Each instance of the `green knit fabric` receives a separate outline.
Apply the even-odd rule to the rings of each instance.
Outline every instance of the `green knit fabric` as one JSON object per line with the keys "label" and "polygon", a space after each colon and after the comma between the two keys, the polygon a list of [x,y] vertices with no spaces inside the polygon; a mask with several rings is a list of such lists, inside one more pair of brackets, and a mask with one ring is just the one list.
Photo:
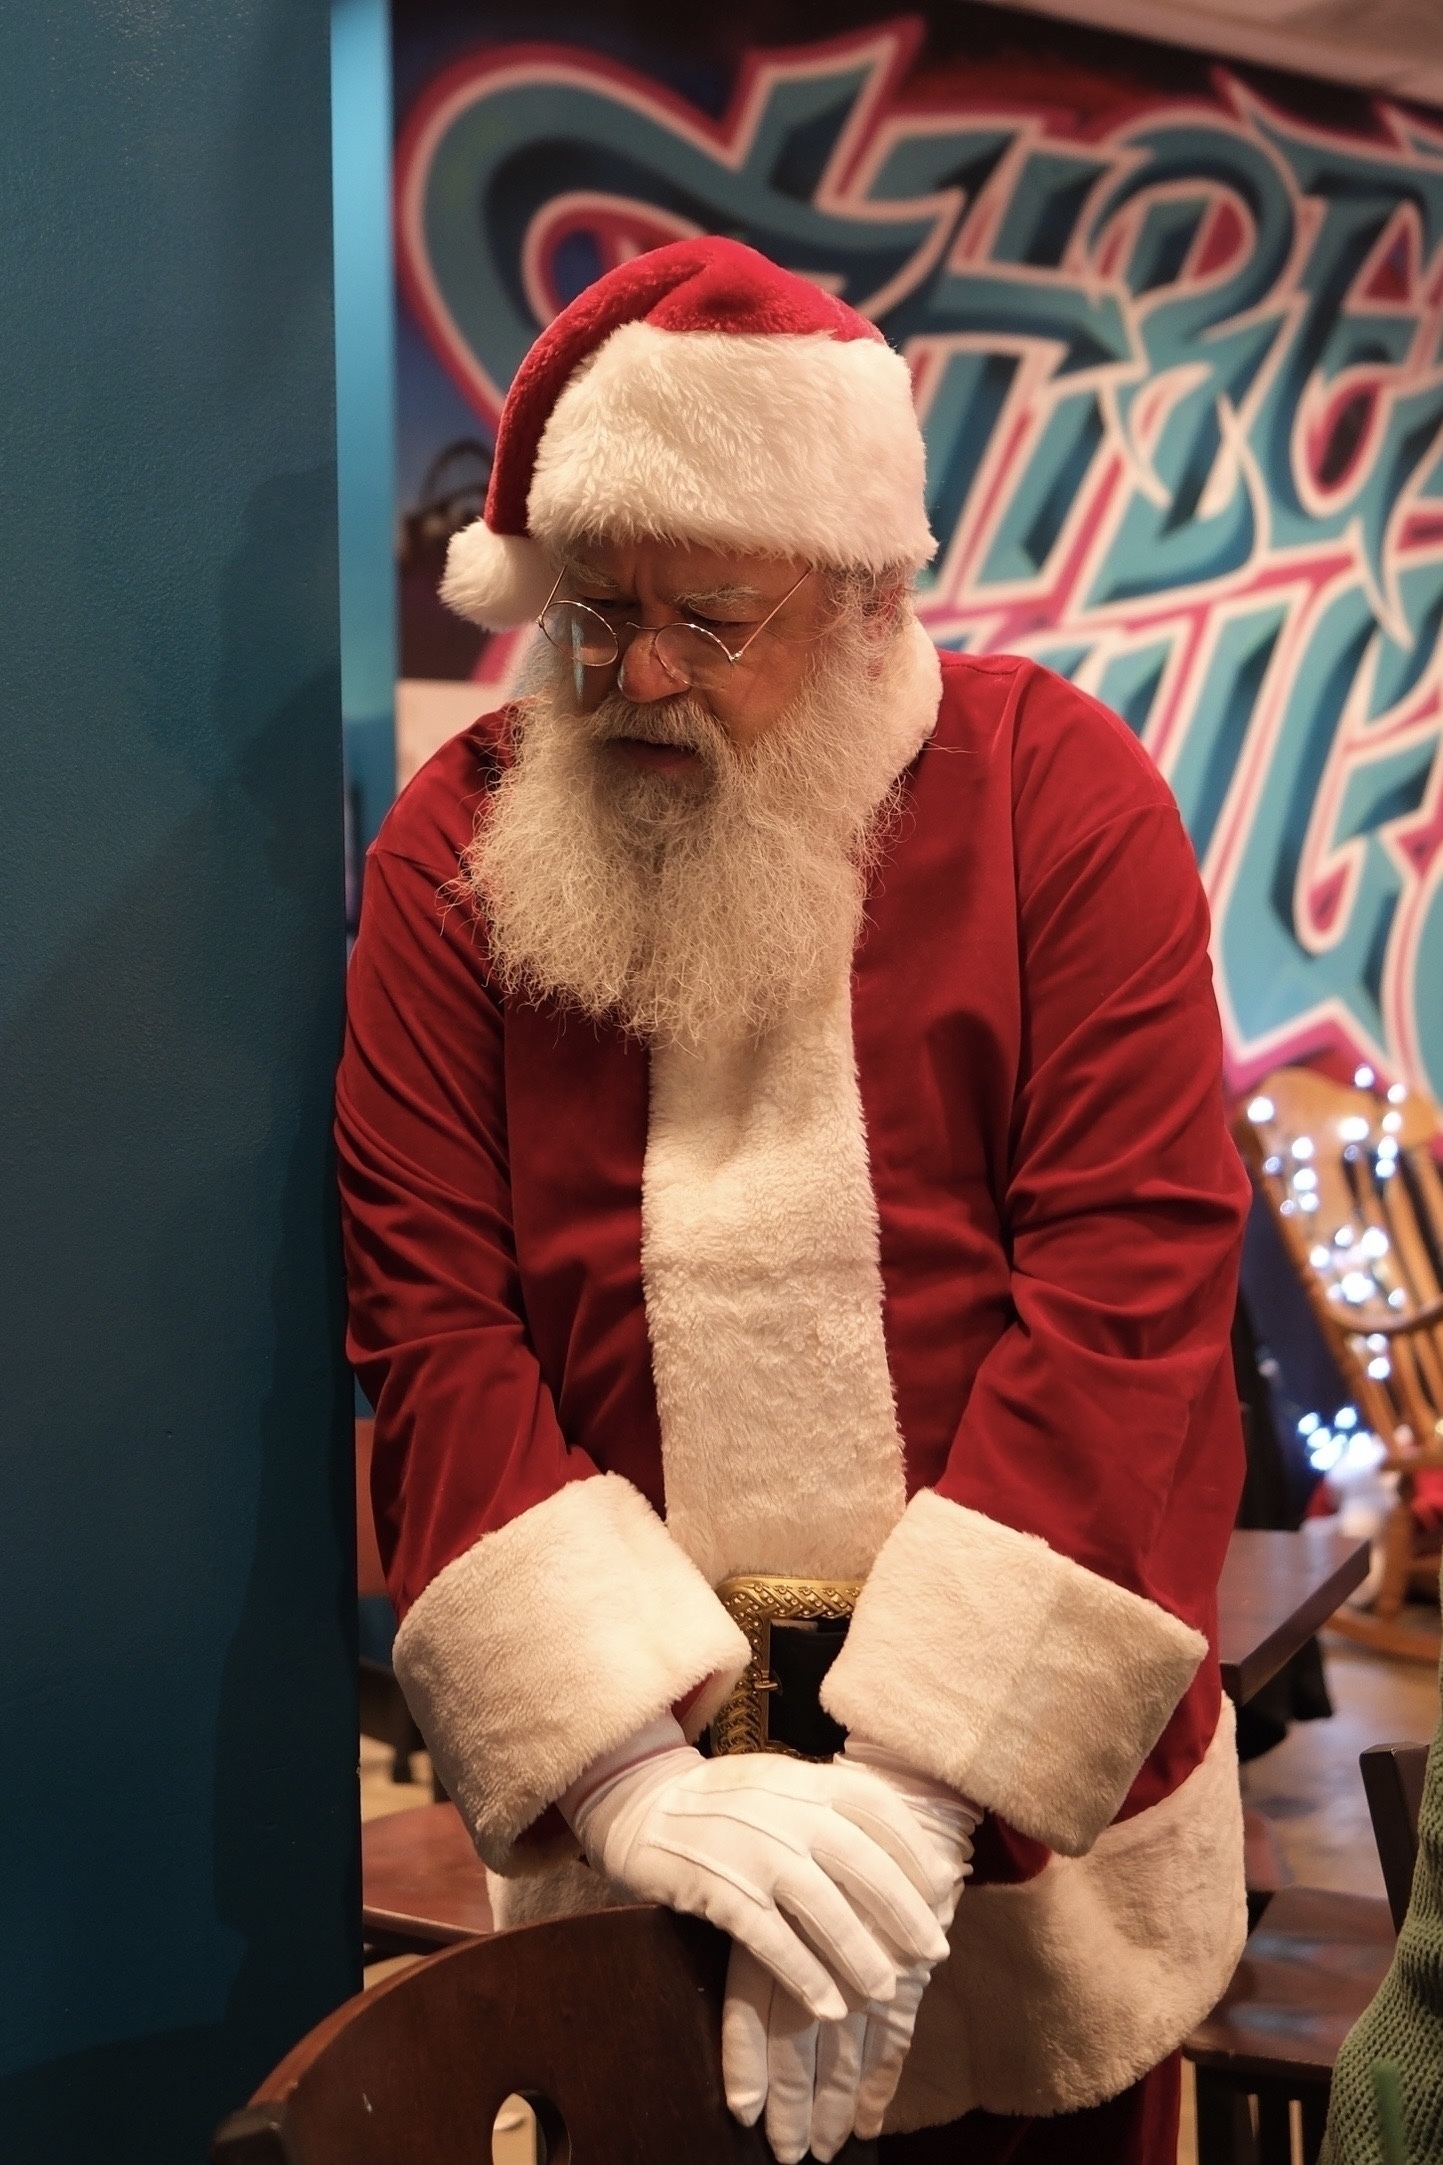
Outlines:
{"label": "green knit fabric", "polygon": [[1409,1907],[1393,1961],[1376,1995],[1340,2048],[1333,2078],[1326,2135],[1318,2165],[1387,2165],[1372,2071],[1375,2061],[1391,2061],[1398,2070],[1408,2165],[1443,2165],[1443,1731],[1441,1727],[1430,1747],[1419,1826],[1419,1850]]}

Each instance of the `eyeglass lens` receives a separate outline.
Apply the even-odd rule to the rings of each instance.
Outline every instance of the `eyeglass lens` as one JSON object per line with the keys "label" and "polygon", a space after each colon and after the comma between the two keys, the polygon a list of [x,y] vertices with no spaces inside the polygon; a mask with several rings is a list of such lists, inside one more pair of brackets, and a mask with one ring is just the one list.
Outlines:
{"label": "eyeglass lens", "polygon": [[[568,601],[553,602],[540,621],[548,641],[571,660],[587,667],[610,667],[620,658],[621,642],[611,624],[586,605]],[[680,622],[657,628],[649,634],[658,661],[667,673],[690,684],[705,674],[725,670],[732,659],[722,642],[700,627]]]}
{"label": "eyeglass lens", "polygon": [[609,666],[618,658],[619,646],[611,626],[595,612],[579,604],[556,600],[545,611],[541,619],[541,627],[548,641],[568,658],[588,666]]}

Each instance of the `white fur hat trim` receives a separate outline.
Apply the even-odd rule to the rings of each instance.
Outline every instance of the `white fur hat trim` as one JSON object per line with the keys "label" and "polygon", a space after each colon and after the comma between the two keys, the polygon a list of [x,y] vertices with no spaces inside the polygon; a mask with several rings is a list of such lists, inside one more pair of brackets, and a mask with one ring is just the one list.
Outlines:
{"label": "white fur hat trim", "polygon": [[875,569],[900,563],[916,569],[936,553],[924,506],[925,458],[906,361],[881,341],[814,335],[741,336],[717,332],[672,332],[636,321],[618,328],[564,388],[541,437],[528,504],[528,527],[536,538],[556,548],[592,533],[662,536],[740,552],[810,557],[827,564]]}
{"label": "white fur hat trim", "polygon": [[925,457],[905,360],[882,342],[817,334],[741,336],[718,332],[670,332],[639,320],[621,325],[565,384],[541,435],[527,506],[528,536],[497,535],[480,519],[452,539],[441,594],[451,609],[492,629],[517,626],[538,614],[555,579],[555,555],[587,535],[652,536],[740,553],[801,557],[836,567],[916,569],[931,560],[936,548],[925,514]]}

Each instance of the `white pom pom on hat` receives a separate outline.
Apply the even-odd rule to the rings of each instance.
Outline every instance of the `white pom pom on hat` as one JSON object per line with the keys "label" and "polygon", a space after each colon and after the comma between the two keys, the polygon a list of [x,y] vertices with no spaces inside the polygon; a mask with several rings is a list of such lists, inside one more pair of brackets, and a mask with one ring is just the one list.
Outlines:
{"label": "white pom pom on hat", "polygon": [[555,580],[553,555],[587,535],[654,536],[742,553],[798,556],[842,568],[921,567],[935,553],[924,502],[925,460],[906,364],[870,322],[839,300],[738,242],[712,237],[674,243],[633,259],[590,286],[542,332],[518,371],[503,408],[484,516],[452,538],[441,594],[451,609],[491,629],[513,628],[537,616]]}
{"label": "white pom pom on hat", "polygon": [[448,548],[446,566],[440,591],[443,601],[455,612],[493,630],[522,625],[538,617],[556,581],[556,572],[544,548],[528,536],[496,533],[484,516],[453,536]]}

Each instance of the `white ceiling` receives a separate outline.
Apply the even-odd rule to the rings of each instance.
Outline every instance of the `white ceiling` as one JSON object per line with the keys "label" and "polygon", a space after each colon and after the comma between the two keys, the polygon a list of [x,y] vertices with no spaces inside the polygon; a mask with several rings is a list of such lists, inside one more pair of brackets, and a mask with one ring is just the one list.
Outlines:
{"label": "white ceiling", "polygon": [[1443,106],[1443,0],[1233,0],[1229,6],[1214,0],[1005,0],[1034,12],[1397,94]]}

